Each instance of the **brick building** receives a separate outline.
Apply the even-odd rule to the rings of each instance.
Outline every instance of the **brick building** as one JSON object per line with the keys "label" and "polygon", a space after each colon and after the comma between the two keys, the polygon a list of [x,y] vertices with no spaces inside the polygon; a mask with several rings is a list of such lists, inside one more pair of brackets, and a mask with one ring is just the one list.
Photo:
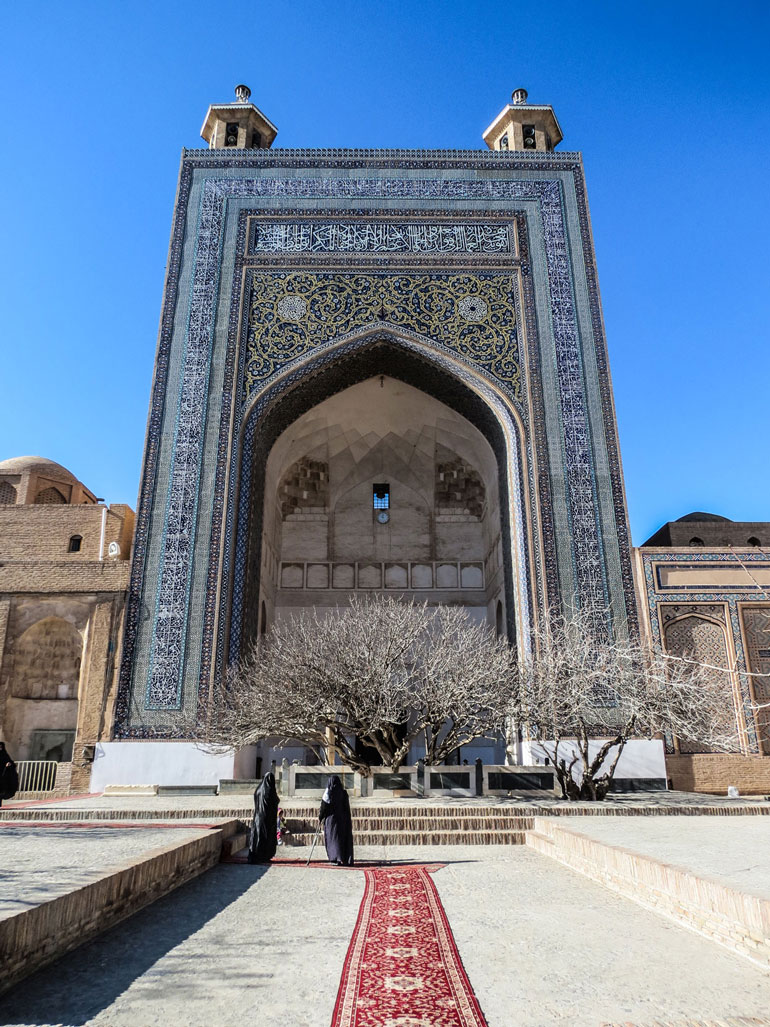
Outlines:
{"label": "brick building", "polygon": [[127,505],[106,506],[68,470],[55,462],[38,457],[20,457],[0,462],[0,734],[16,760],[57,760],[57,790],[88,790],[94,744],[110,733],[114,698],[113,681],[129,572],[134,513]]}
{"label": "brick building", "polygon": [[741,734],[742,755],[713,754],[694,744],[674,739],[666,759],[668,774],[675,788],[724,794],[730,784],[747,793],[770,793],[770,712],[757,708],[770,701],[770,658],[770,522],[736,522],[714,514],[694,512],[665,525],[634,552],[640,585],[642,622],[648,631],[651,643],[677,655],[688,655],[725,672],[715,672],[735,698],[735,711]]}

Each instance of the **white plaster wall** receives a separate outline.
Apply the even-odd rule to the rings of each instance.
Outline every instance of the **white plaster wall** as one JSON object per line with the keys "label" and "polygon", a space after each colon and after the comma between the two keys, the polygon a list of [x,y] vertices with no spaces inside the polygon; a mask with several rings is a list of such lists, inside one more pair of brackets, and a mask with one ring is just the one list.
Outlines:
{"label": "white plaster wall", "polygon": [[[658,739],[633,739],[626,743],[614,774],[615,778],[651,778],[666,779],[665,753],[663,741]],[[522,758],[522,765],[544,764],[546,758],[550,759],[553,752],[553,743],[523,742],[521,746]],[[559,747],[559,760],[564,757],[568,765],[577,748],[576,742],[562,742]],[[601,740],[589,741],[589,754],[594,755],[603,744]],[[609,769],[617,750],[612,750],[603,765],[603,769]],[[582,779],[579,760],[573,769],[573,774],[578,782]]]}
{"label": "white plaster wall", "polygon": [[206,751],[191,742],[133,741],[119,742],[100,742],[96,747],[95,758],[91,775],[90,788],[91,792],[102,792],[106,785],[215,785],[222,779],[234,778],[234,755],[217,755]]}

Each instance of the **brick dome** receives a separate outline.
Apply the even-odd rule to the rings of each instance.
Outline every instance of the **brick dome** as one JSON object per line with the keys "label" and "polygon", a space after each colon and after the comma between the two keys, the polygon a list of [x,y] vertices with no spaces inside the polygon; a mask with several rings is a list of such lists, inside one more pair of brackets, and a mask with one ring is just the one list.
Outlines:
{"label": "brick dome", "polygon": [[17,475],[31,473],[42,476],[48,479],[71,483],[79,483],[79,479],[66,468],[54,461],[38,456],[20,456],[0,461],[0,475],[5,474]]}

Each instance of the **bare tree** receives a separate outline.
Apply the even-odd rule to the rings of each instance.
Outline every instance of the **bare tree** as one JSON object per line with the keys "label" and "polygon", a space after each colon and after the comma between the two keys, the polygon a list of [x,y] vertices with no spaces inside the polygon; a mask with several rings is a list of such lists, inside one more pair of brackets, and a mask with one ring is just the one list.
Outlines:
{"label": "bare tree", "polygon": [[565,617],[555,617],[533,637],[534,655],[521,667],[511,714],[549,754],[564,798],[602,800],[609,789],[621,755],[629,739],[670,735],[699,742],[713,751],[740,751],[740,733],[727,669],[706,667],[695,660],[651,651],[633,641],[612,638],[595,630],[596,623],[608,620],[585,611]]}
{"label": "bare tree", "polygon": [[268,636],[253,648],[212,695],[203,738],[212,745],[237,749],[269,737],[282,743],[297,739],[323,759],[331,746],[346,765],[369,775],[372,761],[365,748],[374,749],[382,763],[396,770],[404,762],[412,742],[422,734],[426,740],[426,762],[439,762],[460,746],[501,728],[510,703],[513,684],[511,648],[484,626],[473,624],[463,608],[420,604],[376,595],[363,599],[353,597],[349,606],[320,614],[317,610],[276,625]]}

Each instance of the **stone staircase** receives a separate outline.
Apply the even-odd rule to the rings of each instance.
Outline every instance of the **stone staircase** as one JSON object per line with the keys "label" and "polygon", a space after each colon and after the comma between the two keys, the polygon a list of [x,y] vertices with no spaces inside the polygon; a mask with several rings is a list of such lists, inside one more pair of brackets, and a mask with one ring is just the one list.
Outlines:
{"label": "stone staircase", "polygon": [[[519,810],[501,807],[415,806],[388,806],[352,809],[354,844],[358,846],[524,844],[526,833],[533,826],[533,817],[524,815]],[[289,832],[285,837],[285,843],[290,846],[311,845],[318,825],[317,806],[293,808],[286,811],[286,822]]]}

